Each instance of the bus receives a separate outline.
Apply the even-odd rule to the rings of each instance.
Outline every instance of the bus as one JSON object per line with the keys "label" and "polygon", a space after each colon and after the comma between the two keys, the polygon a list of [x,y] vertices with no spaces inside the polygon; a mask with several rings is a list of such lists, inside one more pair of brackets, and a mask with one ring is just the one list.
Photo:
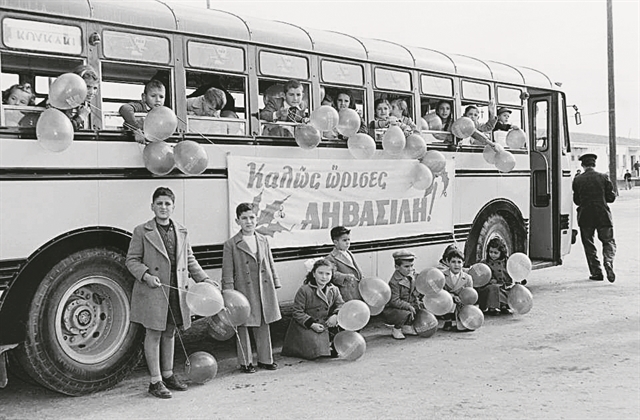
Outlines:
{"label": "bus", "polygon": [[[84,128],[75,132],[71,147],[55,153],[40,146],[36,128],[43,107],[2,104],[0,115],[0,384],[6,384],[5,364],[14,372],[62,394],[80,395],[113,387],[141,361],[143,328],[128,321],[133,278],[123,266],[133,227],[149,219],[151,194],[158,186],[169,186],[177,195],[175,218],[189,228],[194,255],[212,278],[220,278],[223,244],[236,230],[234,208],[239,202],[250,201],[259,206],[258,230],[269,237],[283,286],[277,293],[283,309],[290,305],[306,271],[303,262],[328,254],[332,248],[329,231],[336,224],[352,228],[352,250],[365,275],[388,279],[393,272],[392,252],[403,247],[417,254],[417,269],[434,266],[446,246],[454,242],[464,253],[467,266],[484,259],[487,242],[495,236],[503,238],[510,252],[526,252],[537,268],[561,264],[571,247],[570,150],[565,94],[546,75],[537,70],[335,32],[301,28],[292,24],[240,17],[223,11],[196,9],[152,0],[114,3],[107,0],[25,1],[0,0],[0,81],[3,91],[16,84],[30,83],[39,103],[45,101],[52,81],[80,65],[90,65],[98,72],[101,86],[91,102],[92,111]],[[309,111],[319,107],[323,98],[347,90],[364,122],[373,121],[377,99],[404,99],[412,121],[420,121],[444,101],[456,119],[467,105],[474,104],[486,118],[491,101],[512,111],[510,122],[527,132],[526,146],[512,151],[517,165],[509,172],[501,172],[483,159],[483,147],[428,125],[420,127],[428,149],[442,153],[446,164],[427,191],[412,188],[411,169],[418,161],[386,154],[377,135],[375,157],[355,160],[346,141],[327,133],[318,146],[310,150],[297,146],[294,124],[261,121],[260,110],[291,79],[301,82]],[[166,86],[166,104],[178,118],[177,130],[165,141],[172,146],[184,141],[196,141],[207,153],[206,171],[189,175],[176,169],[165,175],[153,175],[144,164],[143,147],[124,126],[118,110],[122,104],[139,99],[146,82],[155,77]],[[227,92],[232,111],[219,118],[187,114],[186,98],[204,86],[217,86]]]}

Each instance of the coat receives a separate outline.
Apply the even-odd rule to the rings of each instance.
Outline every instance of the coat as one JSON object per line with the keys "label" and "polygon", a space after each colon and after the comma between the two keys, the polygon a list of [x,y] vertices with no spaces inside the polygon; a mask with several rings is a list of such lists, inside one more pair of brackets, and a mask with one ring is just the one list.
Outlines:
{"label": "coat", "polygon": [[244,294],[250,303],[251,310],[249,318],[243,326],[250,327],[260,327],[263,321],[268,324],[280,320],[281,316],[276,290],[282,286],[277,274],[269,244],[266,237],[256,232],[258,256],[251,252],[240,231],[224,243],[223,249],[222,284],[223,290],[234,289]]}
{"label": "coat", "polygon": [[[346,251],[351,258],[351,262],[339,251],[334,249],[326,258],[336,266],[336,269],[333,275],[332,281],[339,289],[343,299],[347,301],[355,299],[362,300],[359,290],[359,283],[363,276],[362,272],[355,259],[350,251]],[[355,283],[348,280],[350,274],[358,280]]]}
{"label": "coat", "polygon": [[577,211],[578,225],[582,227],[609,227],[613,226],[612,217],[609,207],[606,203],[613,203],[616,197],[612,182],[610,180],[608,175],[596,171],[591,167],[587,167],[583,173],[579,176],[574,178],[573,185],[573,201],[578,206]]}
{"label": "coat", "polygon": [[[137,281],[134,284],[131,302],[131,321],[142,324],[146,328],[161,331],[166,329],[167,322],[169,289],[165,286],[170,286],[171,270],[170,260],[154,219],[137,226],[134,230],[125,262],[128,269]],[[198,263],[194,256],[189,243],[187,229],[173,220],[176,236],[176,267],[180,306],[184,329],[189,328],[191,323],[191,314],[186,302],[186,294],[190,286],[189,275],[196,282],[209,280],[207,275]],[[149,287],[142,279],[146,272],[159,278],[163,286],[156,288]]]}
{"label": "coat", "polygon": [[293,307],[292,320],[287,331],[282,350],[282,355],[313,359],[322,356],[327,356],[331,355],[329,332],[327,328],[321,333],[317,333],[310,328],[312,323],[319,323],[324,325],[329,317],[338,313],[344,302],[337,287],[329,283],[326,287],[324,294],[319,291],[317,285],[303,284],[296,293]]}
{"label": "coat", "polygon": [[445,283],[443,289],[452,294],[457,296],[461,290],[465,287],[469,287],[473,288],[473,281],[471,276],[463,271],[462,270],[459,277],[455,281],[452,277],[449,268],[443,272],[445,276]]}
{"label": "coat", "polygon": [[421,301],[424,296],[417,291],[415,287],[415,281],[414,276],[408,276],[406,277],[396,270],[393,274],[389,282],[389,286],[391,290],[391,297],[385,309],[398,309],[409,310],[411,306],[419,310],[422,306]]}

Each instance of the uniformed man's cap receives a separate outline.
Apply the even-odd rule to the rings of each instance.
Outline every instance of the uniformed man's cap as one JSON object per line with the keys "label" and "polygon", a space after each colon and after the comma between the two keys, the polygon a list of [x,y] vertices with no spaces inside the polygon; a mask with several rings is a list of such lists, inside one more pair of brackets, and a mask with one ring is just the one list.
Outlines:
{"label": "uniformed man's cap", "polygon": [[412,261],[416,258],[415,254],[405,249],[404,249],[397,251],[392,254],[393,257],[395,262],[404,261]]}
{"label": "uniformed man's cap", "polygon": [[332,228],[330,232],[330,233],[332,240],[338,239],[339,238],[343,235],[351,233],[350,232],[350,230],[343,226],[337,226],[333,228]]}
{"label": "uniformed man's cap", "polygon": [[593,153],[586,153],[582,155],[579,158],[580,161],[583,162],[591,160],[595,161],[597,159],[597,155]]}

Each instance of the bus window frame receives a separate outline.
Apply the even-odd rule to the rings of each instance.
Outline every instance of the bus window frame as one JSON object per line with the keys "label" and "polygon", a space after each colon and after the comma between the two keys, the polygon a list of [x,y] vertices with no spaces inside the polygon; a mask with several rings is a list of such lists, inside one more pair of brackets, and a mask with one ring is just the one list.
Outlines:
{"label": "bus window frame", "polygon": [[[450,76],[437,75],[424,72],[419,72],[419,86],[418,93],[420,97],[427,96],[441,98],[449,98],[453,99],[455,96],[455,79]],[[438,78],[446,79],[450,81],[451,92],[451,96],[445,96],[433,93],[429,93],[424,91],[423,86],[422,77],[424,76]]]}
{"label": "bus window frame", "polygon": [[[85,38],[87,37],[86,24],[80,24],[78,25],[65,25],[80,28],[80,53],[70,53],[57,51],[51,52],[48,50],[39,50],[11,47],[4,42],[4,30],[2,38],[0,36],[0,42],[3,48],[2,51],[21,52],[30,52],[35,54],[54,55],[59,54],[70,57],[81,57],[85,61],[87,56],[87,51],[85,43]],[[61,18],[53,19],[42,19],[34,18],[30,15],[24,15],[8,12],[0,21],[0,25],[4,26],[4,20],[6,19],[23,20],[63,26],[68,23],[68,19]]]}
{"label": "bus window frame", "polygon": [[[98,49],[99,53],[99,59],[101,62],[106,60],[111,61],[124,61],[131,62],[135,64],[143,64],[161,66],[170,66],[174,63],[173,38],[160,31],[156,32],[143,31],[127,27],[126,30],[111,26],[104,26],[100,28],[100,34],[102,41]],[[104,52],[106,44],[104,31],[131,34],[137,34],[154,38],[161,38],[167,40],[168,52],[168,62],[154,62],[143,60],[137,60],[133,58],[113,57],[108,57]]]}
{"label": "bus window frame", "polygon": [[495,85],[495,98],[497,106],[514,107],[519,108],[523,108],[524,104],[523,98],[519,95],[519,104],[516,104],[508,102],[501,101],[499,93],[500,89],[508,89],[519,90],[521,95],[525,89],[524,86],[520,87],[521,86],[514,86],[497,83]]}
{"label": "bus window frame", "polygon": [[[318,56],[319,60],[319,85],[328,85],[344,87],[356,87],[362,89],[366,91],[366,87],[365,74],[366,71],[365,66],[365,62],[351,62],[344,60],[337,60],[325,57]],[[341,83],[334,81],[329,81],[325,80],[325,73],[323,69],[323,61],[340,64],[344,64],[356,66],[360,68],[361,72],[360,74],[362,82],[360,85],[356,84],[345,83]]]}
{"label": "bus window frame", "polygon": [[[488,102],[491,98],[492,87],[493,83],[488,81],[481,81],[473,79],[464,78],[460,78],[459,83],[460,101]],[[487,97],[485,100],[484,98],[480,99],[467,97],[464,94],[464,84],[467,83],[487,86]]]}
{"label": "bus window frame", "polygon": [[[311,62],[315,55],[313,54],[293,54],[287,51],[279,50],[271,48],[256,48],[257,68],[257,78],[263,77],[270,78],[278,78],[288,80],[295,80],[307,82],[311,84]],[[296,57],[304,59],[306,62],[306,78],[289,77],[285,75],[267,73],[263,72],[261,56],[262,52],[276,55]],[[257,95],[260,95],[259,91]]]}
{"label": "bus window frame", "polygon": [[[260,99],[256,104],[258,111],[257,121],[259,130],[257,136],[263,139],[268,139],[272,137],[264,135],[265,128],[267,125],[276,126],[293,127],[292,130],[294,130],[295,126],[303,124],[283,121],[268,121],[260,119],[260,113],[263,108],[259,107]],[[303,92],[305,92],[304,87],[306,84],[308,87],[307,95],[302,98],[307,100],[307,111],[310,116],[312,107],[311,103],[313,99],[313,82],[309,80],[302,80],[294,79],[298,80],[303,87]],[[289,79],[284,79],[261,75],[256,75],[256,80],[258,88],[257,97],[260,98],[265,94],[259,91],[259,86],[261,81],[267,81],[273,83],[285,85]],[[294,132],[290,130],[293,136],[289,137],[284,137],[273,136],[276,139],[283,141],[290,141],[295,144]],[[267,103],[263,103],[263,107],[265,107]]]}
{"label": "bus window frame", "polygon": [[[552,108],[553,104],[548,97],[541,97],[543,98],[533,100],[532,105],[533,111],[532,118],[534,125],[531,129],[534,135],[534,142],[533,147],[535,151],[542,152],[546,152],[549,147],[549,134],[551,127],[552,122],[550,117],[550,112],[552,112]],[[538,136],[537,138],[538,123],[537,125],[538,119],[537,104],[544,103],[546,104],[546,136],[543,147],[538,147]]]}
{"label": "bus window frame", "polygon": [[[236,44],[236,43],[220,41],[220,42],[202,38],[185,36],[183,40],[184,49],[183,47],[183,65],[185,72],[189,69],[197,69],[205,71],[218,71],[224,73],[230,73],[234,75],[242,74],[243,75],[248,75],[248,70],[249,66],[248,59],[248,44]],[[243,68],[241,71],[237,71],[226,69],[218,69],[214,67],[199,67],[191,64],[189,60],[189,43],[192,42],[213,45],[227,46],[243,50]]]}
{"label": "bus window frame", "polygon": [[[380,91],[384,91],[401,92],[406,93],[412,96],[414,95],[414,91],[413,72],[410,70],[404,70],[396,68],[390,66],[376,65],[371,65],[372,77],[372,89],[375,95],[376,90]],[[396,89],[385,87],[379,87],[377,83],[376,70],[383,70],[401,73],[406,73],[409,77],[409,86],[408,90],[404,90]]]}

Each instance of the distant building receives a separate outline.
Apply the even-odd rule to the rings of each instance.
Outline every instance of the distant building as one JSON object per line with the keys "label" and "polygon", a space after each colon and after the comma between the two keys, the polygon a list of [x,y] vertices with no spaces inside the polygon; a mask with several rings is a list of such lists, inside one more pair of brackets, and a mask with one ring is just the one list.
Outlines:
{"label": "distant building", "polygon": [[[585,153],[595,153],[598,157],[596,169],[601,172],[609,173],[609,136],[579,133],[570,133],[572,173],[581,166],[578,157]],[[617,137],[616,142],[616,151],[617,155],[616,164],[617,179],[622,179],[624,174],[627,169],[635,176],[633,169],[635,162],[640,161],[640,139]]]}

